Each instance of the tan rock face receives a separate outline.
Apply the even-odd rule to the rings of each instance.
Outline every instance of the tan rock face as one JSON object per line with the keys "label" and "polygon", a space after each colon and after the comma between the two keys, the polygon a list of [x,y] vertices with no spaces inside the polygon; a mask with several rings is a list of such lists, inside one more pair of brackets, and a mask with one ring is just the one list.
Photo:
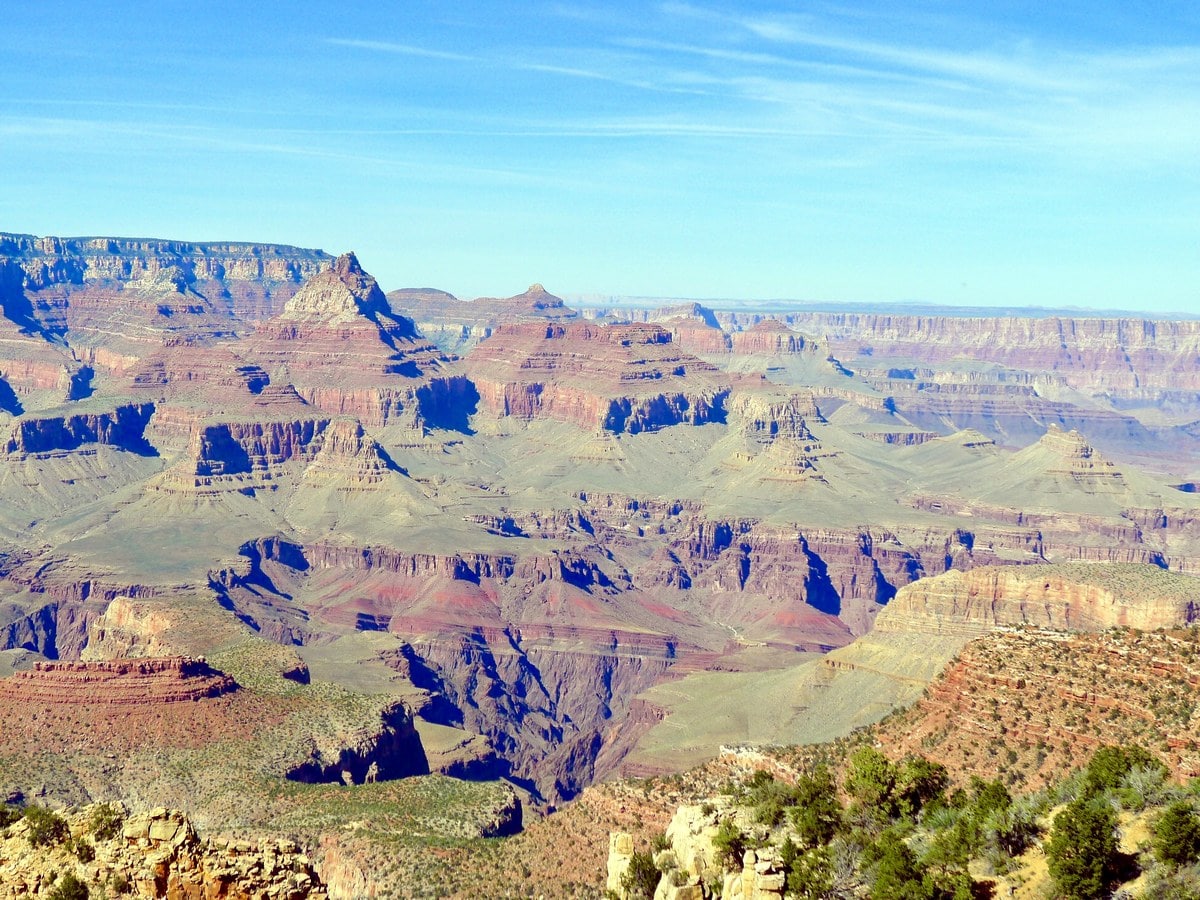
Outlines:
{"label": "tan rock face", "polygon": [[954,570],[934,578],[923,579],[902,589],[876,620],[876,629],[887,631],[910,631],[980,634],[1000,626],[1032,625],[1054,629],[1096,631],[1119,625],[1147,629],[1177,626],[1192,621],[1196,614],[1195,599],[1172,589],[1166,596],[1147,588],[1147,571],[1136,567],[1125,567],[1126,583],[1121,585],[1120,572],[1098,583],[1089,583],[1089,577],[1101,574],[1084,566],[1068,567],[986,567],[963,572]]}
{"label": "tan rock face", "polygon": [[129,597],[119,596],[112,600],[102,614],[90,623],[87,643],[80,657],[86,661],[147,657],[170,657],[178,654],[172,652],[171,633],[176,623],[176,617],[164,611],[161,605],[147,605]]}
{"label": "tan rock face", "polygon": [[620,897],[626,895],[621,881],[628,871],[634,850],[632,835],[622,832],[617,832],[610,835],[609,854],[607,864],[607,874],[606,889]]}
{"label": "tan rock face", "polygon": [[[292,840],[279,840],[262,843],[200,838],[187,817],[181,811],[161,808],[126,816],[120,807],[97,803],[64,814],[72,838],[94,846],[94,858],[85,864],[63,844],[32,848],[23,820],[5,829],[0,838],[0,897],[11,898],[44,893],[50,888],[52,873],[60,877],[68,872],[86,884],[95,897],[100,891],[119,892],[122,885],[137,896],[175,898],[182,900],[256,900],[266,897],[294,900],[326,896],[326,890],[309,859]],[[114,828],[97,830],[97,821],[116,823]]]}

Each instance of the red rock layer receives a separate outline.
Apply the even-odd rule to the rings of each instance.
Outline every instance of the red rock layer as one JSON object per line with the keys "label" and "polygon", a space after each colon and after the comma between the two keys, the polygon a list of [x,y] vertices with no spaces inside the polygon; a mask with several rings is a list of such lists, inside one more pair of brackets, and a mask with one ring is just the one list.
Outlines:
{"label": "red rock layer", "polygon": [[731,383],[713,366],[683,352],[673,344],[670,332],[657,325],[624,325],[602,326],[589,323],[503,326],[469,355],[466,367],[479,392],[482,407],[494,415],[525,419],[548,418],[572,422],[583,427],[635,433],[682,423],[697,424],[723,419],[723,404]]}
{"label": "red rock layer", "polygon": [[246,357],[272,375],[272,381],[288,381],[305,401],[332,415],[352,415],[368,426],[381,426],[407,408],[416,406],[415,393],[427,377],[438,373],[448,359],[432,344],[421,338],[412,320],[393,313],[374,279],[362,270],[352,253],[336,259],[333,268],[314,276],[289,300],[282,313],[264,324],[246,343]]}
{"label": "red rock layer", "polygon": [[879,737],[885,750],[896,757],[915,751],[947,765],[953,772],[1003,780],[1033,789],[1061,779],[1064,773],[1083,764],[1098,746],[1138,744],[1154,751],[1179,779],[1200,775],[1200,732],[1192,713],[1200,681],[1194,632],[1145,633],[1134,631],[1069,635],[1032,629],[994,634],[969,643],[914,706],[880,727]]}
{"label": "red rock layer", "polygon": [[731,336],[732,352],[741,355],[765,354],[769,355],[800,354],[816,355],[823,352],[827,355],[828,351],[810,338],[792,330],[785,324],[775,319],[767,319],[755,324],[745,331],[736,332]]}
{"label": "red rock layer", "polygon": [[32,669],[17,672],[9,678],[0,680],[0,702],[19,702],[65,704],[169,704],[215,697],[237,690],[237,686],[232,678],[211,668],[201,659],[177,658],[135,659],[94,662],[37,662]]}

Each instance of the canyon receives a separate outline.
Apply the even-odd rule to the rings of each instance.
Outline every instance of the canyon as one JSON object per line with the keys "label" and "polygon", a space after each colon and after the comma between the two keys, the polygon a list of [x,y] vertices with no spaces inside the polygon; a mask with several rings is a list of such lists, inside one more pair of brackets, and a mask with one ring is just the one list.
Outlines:
{"label": "canyon", "polygon": [[[465,777],[495,818],[472,833],[511,831],[516,808],[554,809],[612,775],[665,773],[714,757],[722,744],[829,739],[913,700],[969,639],[1015,626],[1083,630],[1178,627],[1197,618],[1191,576],[1200,575],[1198,472],[1200,325],[1182,321],[745,312],[686,302],[657,309],[573,309],[538,284],[513,297],[463,301],[429,287],[384,291],[356,257],[275,245],[0,235],[0,672],[0,705],[37,704],[43,728],[12,735],[0,771],[10,793],[79,802],[157,798],[155,805],[182,804],[191,788],[170,778],[163,753],[209,765],[237,741],[252,741],[244,772],[205,787],[206,808],[188,810],[201,828],[224,817],[254,829],[266,820],[226,796],[263,774],[312,789],[394,790],[400,776]],[[168,722],[185,708],[221,741],[193,746]],[[106,753],[137,753],[139,776],[116,777]],[[42,738],[68,755],[30,767],[25,755]],[[747,711],[773,697],[781,714],[769,730]],[[330,867],[366,852],[352,842],[329,847]],[[256,734],[269,725],[281,749],[270,752]],[[154,737],[136,745],[122,717]]]}

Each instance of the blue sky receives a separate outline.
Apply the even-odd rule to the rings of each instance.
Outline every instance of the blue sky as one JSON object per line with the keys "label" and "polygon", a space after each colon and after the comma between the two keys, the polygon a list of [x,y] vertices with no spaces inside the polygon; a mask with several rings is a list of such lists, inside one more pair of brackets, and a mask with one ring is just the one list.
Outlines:
{"label": "blue sky", "polygon": [[356,252],[386,288],[435,285],[465,297],[515,294],[536,279],[557,293],[1077,306],[1165,311],[1200,309],[1200,7],[1193,2],[801,3],[227,3],[90,1],[6,6],[0,53],[0,231],[269,241]]}

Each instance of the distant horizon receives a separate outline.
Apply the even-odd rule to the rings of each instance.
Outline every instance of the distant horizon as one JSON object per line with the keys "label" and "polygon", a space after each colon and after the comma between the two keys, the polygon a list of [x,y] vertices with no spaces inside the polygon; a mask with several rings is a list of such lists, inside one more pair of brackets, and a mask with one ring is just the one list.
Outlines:
{"label": "distant horizon", "polygon": [[568,305],[585,309],[601,309],[607,307],[630,309],[656,308],[681,304],[696,303],[718,312],[765,313],[803,312],[830,313],[933,315],[988,318],[1001,317],[1133,318],[1154,321],[1181,321],[1200,320],[1200,314],[1182,311],[1152,311],[1132,309],[1066,306],[1055,307],[1016,305],[974,306],[963,304],[948,304],[908,299],[870,301],[775,298],[666,297],[626,295],[605,299],[600,295],[569,292],[559,295]]}
{"label": "distant horizon", "polygon": [[1173,0],[1144,5],[1021,0],[978,7],[935,0],[816,2],[801,8],[759,0],[631,2],[466,0],[451,7],[428,0],[370,7],[317,0],[300,8],[274,0],[246,6],[220,2],[182,16],[175,4],[96,4],[63,0],[51,20],[37,4],[14,4],[0,33],[0,167],[7,174],[0,218],[36,233],[205,234],[232,241],[354,249],[384,285],[438,283],[459,297],[486,296],[536,279],[586,295],[840,297],[873,304],[899,297],[948,306],[1126,309],[1157,315],[1200,306],[1200,8]]}
{"label": "distant horizon", "polygon": [[[1022,304],[985,305],[955,304],[907,298],[860,300],[773,297],[767,298],[637,294],[614,295],[597,292],[547,289],[548,293],[579,309],[650,309],[681,304],[698,303],[715,311],[753,313],[818,312],[834,313],[935,315],[984,318],[1008,316],[1037,318],[1056,317],[1130,318],[1163,321],[1188,321],[1200,319],[1200,312],[1104,307],[1026,305]],[[268,246],[324,255],[334,259],[343,253],[354,253],[366,272],[376,278],[385,293],[397,291],[440,291],[462,302],[518,296],[522,290],[509,294],[493,291],[473,296],[463,296],[437,284],[387,286],[355,250],[335,252],[319,247],[307,247],[276,241],[197,239],[150,235],[86,234],[43,234],[0,227],[0,234],[40,239],[51,238],[63,241],[109,240],[135,242],[158,242],[199,246]],[[528,286],[542,284],[535,279]]]}

